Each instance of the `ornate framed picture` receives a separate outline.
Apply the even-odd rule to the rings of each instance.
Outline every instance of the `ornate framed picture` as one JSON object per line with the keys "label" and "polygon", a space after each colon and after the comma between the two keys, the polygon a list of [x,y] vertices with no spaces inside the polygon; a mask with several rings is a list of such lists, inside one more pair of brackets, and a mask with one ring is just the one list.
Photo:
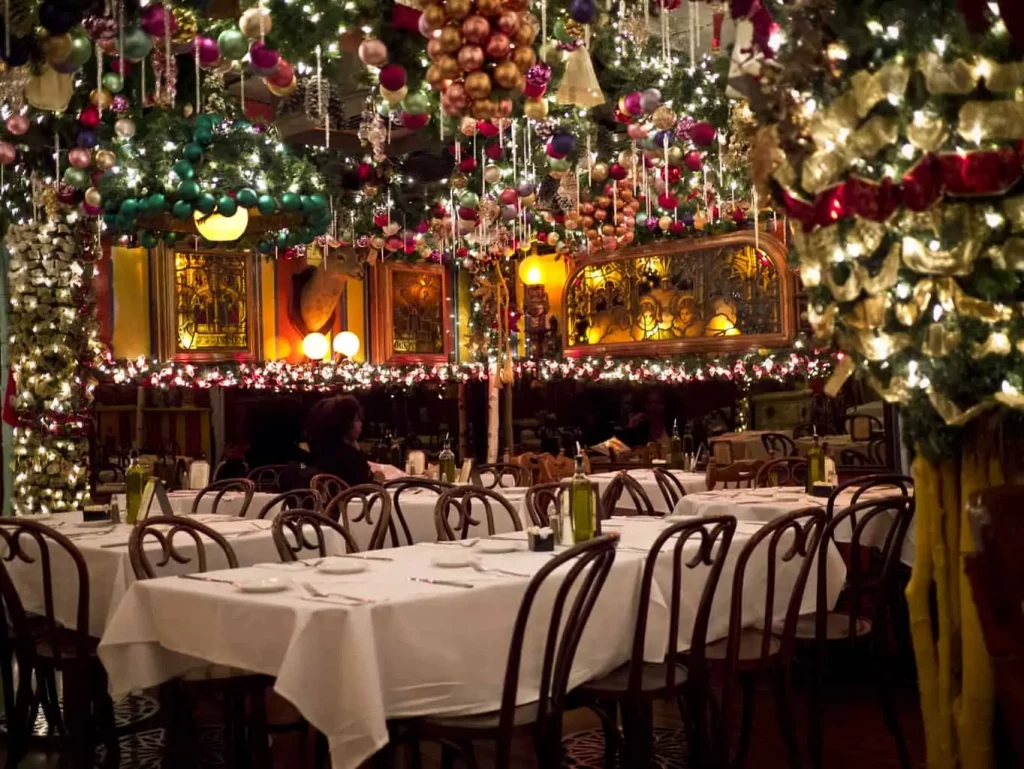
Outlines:
{"label": "ornate framed picture", "polygon": [[240,361],[256,361],[262,348],[260,314],[258,306],[260,271],[251,252],[162,247],[151,252],[153,259],[152,279],[156,310],[155,324],[158,356],[163,360],[176,360],[189,362]]}
{"label": "ornate framed picture", "polygon": [[379,262],[371,267],[370,275],[372,300],[371,321],[373,362],[378,363],[447,363],[452,349],[451,298],[447,273],[440,264],[406,264]]}

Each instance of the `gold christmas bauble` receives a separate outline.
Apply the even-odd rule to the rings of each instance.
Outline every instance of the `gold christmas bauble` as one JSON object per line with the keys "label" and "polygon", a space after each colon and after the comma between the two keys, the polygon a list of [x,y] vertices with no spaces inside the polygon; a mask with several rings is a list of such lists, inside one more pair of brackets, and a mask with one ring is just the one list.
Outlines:
{"label": "gold christmas bauble", "polygon": [[437,65],[443,79],[454,79],[460,74],[461,70],[457,61],[453,56],[445,55],[438,60]]}
{"label": "gold christmas bauble", "polygon": [[252,40],[258,40],[264,35],[269,34],[273,27],[271,16],[266,11],[262,11],[258,8],[251,8],[242,13],[238,26],[245,36]]}
{"label": "gold christmas bauble", "polygon": [[85,202],[91,206],[98,207],[102,204],[102,196],[99,190],[95,187],[89,187],[85,193]]}
{"label": "gold christmas bauble", "polygon": [[452,175],[450,178],[449,183],[452,188],[457,190],[461,190],[467,188],[468,180],[466,176],[460,172]]}
{"label": "gold christmas bauble", "polygon": [[471,0],[445,0],[444,8],[449,17],[456,20],[462,20],[468,16],[472,9],[472,4]]}
{"label": "gold christmas bauble", "polygon": [[439,39],[441,44],[442,50],[450,54],[457,53],[462,46],[463,40],[461,31],[458,27],[452,26],[446,26],[441,32]]}
{"label": "gold christmas bauble", "polygon": [[[180,46],[190,45],[197,34],[198,26],[195,12],[191,9],[182,7],[174,7],[171,11],[172,17],[177,23],[177,27],[172,33],[172,41],[175,45]],[[269,22],[269,17],[264,11],[264,17],[268,20],[267,25],[268,28],[272,26]],[[257,30],[257,38],[260,36]],[[256,22],[260,21],[257,17]]]}
{"label": "gold christmas bauble", "polygon": [[673,166],[678,166],[682,164],[684,157],[683,150],[677,146],[673,146],[668,151],[668,156],[669,164]]}
{"label": "gold christmas bauble", "polygon": [[548,114],[548,105],[544,97],[532,98],[527,100],[524,106],[524,114],[528,119],[537,120],[542,120],[546,118]]}
{"label": "gold christmas bauble", "polygon": [[477,5],[477,11],[482,15],[490,17],[499,15],[502,10],[502,0],[478,0]]}
{"label": "gold christmas bauble", "polygon": [[676,122],[676,116],[673,110],[669,107],[665,105],[661,105],[653,112],[652,119],[655,127],[660,130],[665,130],[672,127]]}
{"label": "gold christmas bauble", "polygon": [[669,230],[673,222],[672,216],[665,215],[660,217],[658,221],[658,225],[661,230],[665,231]]}
{"label": "gold christmas bauble", "polygon": [[93,89],[90,93],[90,103],[102,109],[105,109],[109,107],[112,101],[112,94],[106,90],[101,88],[99,89]]}
{"label": "gold christmas bauble", "polygon": [[447,21],[447,15],[444,7],[440,4],[428,5],[423,13],[424,15],[426,26],[432,30],[441,29]]}
{"label": "gold christmas bauble", "polygon": [[470,74],[465,81],[465,88],[470,97],[475,100],[482,100],[487,98],[491,92],[492,86],[488,73],[478,71]]}
{"label": "gold christmas bauble", "polygon": [[496,66],[494,70],[494,79],[498,86],[505,89],[510,89],[514,88],[520,76],[520,71],[514,62],[510,61],[503,61]]}
{"label": "gold christmas bauble", "polygon": [[98,151],[95,155],[95,163],[98,168],[105,171],[110,169],[117,164],[117,157],[115,153],[109,150],[104,149]]}
{"label": "gold christmas bauble", "polygon": [[376,197],[379,191],[377,185],[367,184],[361,190],[364,197],[368,198],[372,198]]}
{"label": "gold christmas bauble", "polygon": [[400,103],[408,94],[408,86],[404,86],[398,90],[392,91],[381,87],[381,95],[389,105],[394,106]]}
{"label": "gold christmas bauble", "polygon": [[530,24],[525,22],[521,22],[519,27],[513,36],[513,40],[517,46],[528,47],[532,45],[537,35],[537,31],[535,27]]}
{"label": "gold christmas bauble", "polygon": [[480,120],[490,120],[497,116],[497,104],[489,99],[480,99],[473,102],[472,109],[473,116]]}
{"label": "gold christmas bauble", "polygon": [[526,73],[536,62],[536,55],[533,49],[527,46],[517,46],[512,54],[512,60],[522,73]]}
{"label": "gold christmas bauble", "polygon": [[500,167],[493,165],[487,165],[484,170],[484,180],[489,184],[496,184],[501,180],[502,172]]}
{"label": "gold christmas bauble", "polygon": [[439,90],[441,88],[444,78],[440,68],[437,64],[432,64],[427,70],[425,78],[430,87],[435,90]]}
{"label": "gold christmas bauble", "polygon": [[591,171],[591,181],[601,182],[608,178],[609,170],[608,165],[602,162],[598,162],[593,165]]}
{"label": "gold christmas bauble", "polygon": [[622,150],[618,156],[618,163],[626,169],[631,169],[634,164],[634,156],[631,150]]}

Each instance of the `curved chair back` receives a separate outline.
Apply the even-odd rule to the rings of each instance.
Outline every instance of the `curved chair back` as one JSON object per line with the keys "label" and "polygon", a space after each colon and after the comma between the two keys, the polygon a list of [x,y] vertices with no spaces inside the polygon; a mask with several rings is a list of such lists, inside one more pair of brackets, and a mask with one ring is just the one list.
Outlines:
{"label": "curved chair back", "polygon": [[[393,547],[416,544],[401,505],[404,496],[418,493],[422,490],[432,491],[439,497],[448,489],[454,486],[451,484],[429,479],[408,477],[400,477],[384,483],[383,488],[391,495],[392,507],[391,539]],[[399,529],[405,540],[403,544],[399,533]]]}
{"label": "curved chair back", "polygon": [[349,484],[339,477],[329,473],[319,473],[311,477],[309,483],[309,487],[317,491],[323,500],[331,500],[343,491],[350,488]]}
{"label": "curved chair back", "polygon": [[328,555],[324,529],[332,531],[343,539],[347,553],[359,552],[358,546],[347,529],[333,519],[309,510],[298,509],[283,512],[274,519],[272,526],[272,534],[281,562],[289,562],[300,560],[300,555],[313,553],[317,556],[324,557]]}
{"label": "curved chair back", "polygon": [[270,515],[286,510],[297,509],[305,509],[319,512],[323,512],[323,499],[317,491],[307,488],[300,488],[275,495],[262,506],[256,515],[257,519],[265,519]]}
{"label": "curved chair back", "polygon": [[777,458],[788,457],[797,455],[797,450],[795,442],[786,434],[774,432],[767,432],[760,435],[763,448],[768,456]]}
{"label": "curved chair back", "polygon": [[679,501],[686,496],[686,490],[679,478],[668,469],[662,467],[656,466],[653,470],[654,477],[660,491],[666,503],[669,514],[674,510]]}
{"label": "curved chair back", "polygon": [[709,463],[706,475],[706,483],[708,492],[717,488],[753,488],[756,482],[758,469],[764,464],[762,460],[740,460],[723,467],[716,463]]}
{"label": "curved chair back", "polygon": [[[866,493],[872,490],[884,490],[888,493],[901,494],[905,497],[911,496],[913,489],[913,479],[909,476],[898,474],[873,474],[854,478],[836,486],[830,495],[825,508],[829,519],[833,519],[839,497],[847,490],[854,489],[848,504],[853,505],[860,501]],[[855,516],[851,521],[851,526],[856,526],[857,522]]]}
{"label": "curved chair back", "polygon": [[375,484],[362,484],[346,489],[330,500],[324,512],[325,516],[340,523],[351,535],[355,525],[362,524],[372,528],[368,543],[367,550],[376,550],[384,547],[386,538],[391,527],[392,504],[391,497],[382,486]]}
{"label": "curved chair back", "polygon": [[[29,669],[38,643],[46,644],[52,651],[55,667],[60,667],[62,658],[85,659],[95,644],[89,637],[90,587],[87,565],[77,546],[60,532],[43,524],[17,517],[0,519],[0,539],[3,543],[3,552],[0,556],[0,595],[12,628],[15,653]],[[39,582],[42,586],[42,606],[25,607],[9,572],[13,569],[39,569]],[[67,629],[56,611],[53,573],[55,561],[70,562],[70,569],[63,563],[57,564],[63,573],[59,590],[63,594],[72,593],[77,596],[74,613],[75,630]]]}
{"label": "curved chair back", "polygon": [[564,574],[549,611],[545,610],[544,620],[548,627],[543,652],[536,720],[536,737],[539,755],[559,755],[564,708],[574,657],[589,618],[613,564],[617,537],[600,536],[559,553],[541,567],[528,583],[514,623],[502,692],[497,743],[498,767],[508,767],[512,741],[525,634],[535,600],[546,580],[557,571]]}
{"label": "curved chair back", "polygon": [[531,475],[530,471],[518,464],[506,463],[492,463],[477,465],[472,471],[472,484],[488,489],[527,486],[531,484],[526,479]]}
{"label": "curved chair back", "polygon": [[865,414],[848,415],[845,420],[845,424],[846,430],[854,441],[867,441],[876,435],[884,432],[884,423],[875,416]]}
{"label": "curved chair back", "polygon": [[245,495],[240,509],[238,513],[238,517],[244,518],[251,503],[256,488],[253,481],[242,478],[219,480],[211,483],[199,491],[193,500],[190,513],[194,515],[198,512],[200,503],[204,497],[213,496],[210,513],[216,514],[222,498],[229,492],[239,492]]}
{"label": "curved chair back", "polygon": [[[549,526],[552,516],[559,518],[568,511],[568,498],[567,494],[571,483],[567,480],[549,482],[532,486],[526,492],[524,503],[531,525],[541,527]],[[597,520],[600,521],[606,518],[603,507],[598,483],[591,480],[590,484],[596,500],[597,508]],[[600,524],[598,524],[598,533],[600,533]]]}
{"label": "curved chair back", "polygon": [[[435,507],[435,527],[438,541],[449,541],[468,538],[471,527],[486,525],[486,533],[479,536],[491,536],[497,533],[495,522],[495,509],[509,518],[515,531],[521,531],[523,527],[519,513],[513,505],[501,494],[494,490],[471,486],[456,486],[445,491],[438,500]],[[454,529],[448,517],[453,510],[457,514]],[[473,516],[482,509],[482,520]]]}
{"label": "curved chair back", "polygon": [[256,491],[262,492],[277,493],[281,491],[281,472],[288,466],[284,464],[274,464],[261,466],[253,469],[248,473],[247,478],[255,483]]}
{"label": "curved chair back", "polygon": [[807,475],[807,458],[791,456],[768,461],[757,469],[754,485],[758,488],[766,487],[805,486]]}
{"label": "curved chair back", "polygon": [[[606,514],[610,516],[620,512],[627,515],[639,515],[654,516],[658,515],[651,501],[642,485],[625,471],[621,471],[608,483],[602,496],[602,506]],[[619,503],[625,493],[628,497],[631,504],[620,508]]]}
{"label": "curved chair back", "polygon": [[[200,573],[207,571],[208,562],[204,537],[213,541],[224,555],[228,568],[238,568],[238,562],[232,547],[224,536],[212,528],[193,519],[175,516],[159,516],[149,518],[135,526],[129,538],[129,559],[137,579],[147,579],[164,576],[157,571],[168,567],[172,562],[188,567],[190,571]],[[174,541],[180,534],[187,544],[194,546],[195,553],[190,553],[179,548]],[[154,554],[146,549],[147,540],[154,540],[161,548],[158,556],[154,561]]]}

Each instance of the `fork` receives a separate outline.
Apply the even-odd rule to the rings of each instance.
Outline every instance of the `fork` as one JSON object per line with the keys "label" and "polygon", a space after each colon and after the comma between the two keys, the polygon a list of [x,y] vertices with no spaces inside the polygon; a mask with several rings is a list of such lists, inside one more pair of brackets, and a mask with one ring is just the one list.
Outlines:
{"label": "fork", "polygon": [[301,585],[310,595],[316,598],[329,598],[336,597],[348,600],[360,604],[371,604],[377,602],[373,599],[363,598],[335,592],[324,592],[311,583],[305,582]]}
{"label": "fork", "polygon": [[530,578],[532,575],[499,568],[487,567],[477,561],[473,561],[472,568],[476,571],[482,573],[495,573],[513,577]]}
{"label": "fork", "polygon": [[432,544],[459,546],[466,548],[470,548],[476,546],[480,541],[480,539],[475,539],[468,542],[461,540],[447,541],[449,540],[440,540]]}

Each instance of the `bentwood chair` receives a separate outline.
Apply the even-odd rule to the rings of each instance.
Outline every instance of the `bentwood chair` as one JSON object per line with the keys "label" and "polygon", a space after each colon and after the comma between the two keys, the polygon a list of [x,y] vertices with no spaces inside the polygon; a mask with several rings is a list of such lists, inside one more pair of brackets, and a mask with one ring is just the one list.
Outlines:
{"label": "bentwood chair", "polygon": [[327,544],[324,530],[333,531],[345,542],[346,553],[359,553],[359,547],[347,529],[332,518],[310,511],[301,509],[283,512],[274,519],[272,526],[272,535],[281,561],[285,563],[300,560],[301,556],[313,554],[321,558],[328,555]]}
{"label": "bentwood chair", "polygon": [[884,425],[882,421],[875,416],[864,414],[846,416],[845,422],[846,430],[854,441],[866,441],[877,435],[884,433]]}
{"label": "bentwood chair", "polygon": [[[817,566],[817,597],[815,614],[799,618],[796,627],[796,639],[813,644],[815,663],[810,702],[809,741],[811,762],[814,767],[824,767],[824,681],[828,648],[840,646],[862,650],[872,670],[879,695],[883,719],[895,742],[901,766],[907,769],[911,764],[905,741],[889,691],[889,682],[895,674],[888,645],[890,616],[899,600],[897,593],[897,569],[904,539],[913,516],[914,499],[903,495],[892,495],[859,501],[833,514],[826,508],[828,521],[818,545]],[[832,612],[827,605],[828,588],[827,549],[835,539],[836,529],[842,526],[852,528],[846,577],[840,605]],[[881,545],[876,540],[865,544],[862,538],[868,528],[879,524],[887,524],[888,530]],[[862,557],[864,549],[877,550],[877,559],[867,559]],[[878,562],[879,570],[863,567],[866,562]],[[870,593],[870,600],[865,600],[865,593]]]}
{"label": "bentwood chair", "polygon": [[248,473],[247,478],[255,483],[256,491],[262,492],[277,493],[281,491],[281,472],[288,466],[284,464],[275,464],[273,465],[266,465],[254,468]]}
{"label": "bentwood chair", "polygon": [[[605,766],[649,767],[653,759],[653,702],[676,699],[687,728],[691,753],[690,766],[709,766],[710,731],[707,716],[709,700],[708,675],[705,653],[707,631],[713,599],[736,527],[734,516],[711,516],[682,521],[666,527],[652,545],[643,571],[630,661],[601,678],[584,684],[574,694],[600,716],[605,738]],[[668,567],[662,559],[671,559],[671,589],[668,603],[669,620],[665,659],[656,664],[644,660],[647,636],[647,622],[656,571]],[[680,623],[684,570],[696,570],[707,567],[689,638],[688,651],[680,652]],[[625,737],[624,754],[617,764],[618,732],[617,721],[620,710]]]}
{"label": "bentwood chair", "polygon": [[[525,732],[532,735],[539,769],[558,769],[562,758],[562,723],[575,653],[590,616],[614,561],[617,538],[603,535],[559,553],[541,567],[528,583],[513,626],[499,710],[478,715],[456,717],[427,717],[404,723],[407,737],[414,741],[429,740],[440,742],[442,746],[442,767],[453,767],[457,756],[474,769],[478,769],[472,743],[485,740],[495,743],[494,769],[512,769],[511,748],[514,736]],[[548,628],[544,645],[538,698],[530,703],[519,705],[520,677],[526,632],[538,594],[555,572],[565,576],[557,587],[550,610],[543,618],[533,617],[535,623],[543,621]]]}
{"label": "bentwood chair", "polygon": [[794,440],[785,434],[776,432],[766,432],[760,436],[763,448],[768,456],[777,458],[795,456],[797,455],[797,448]]}
{"label": "bentwood chair", "polygon": [[[501,494],[494,490],[471,486],[456,486],[445,491],[438,500],[435,507],[435,527],[438,541],[449,541],[468,539],[471,529],[480,526],[485,527],[486,533],[478,536],[492,536],[497,533],[495,513],[510,519],[514,531],[521,531],[523,527],[519,511]],[[456,515],[454,528],[450,520],[450,514],[454,511]],[[482,520],[473,516],[482,510]]]}
{"label": "bentwood chair", "polygon": [[[1024,502],[1024,486],[1004,486],[987,490],[971,497],[967,511],[977,551],[967,556],[965,566],[986,646],[992,661],[993,678],[996,696],[1007,724],[1024,724],[1024,616],[1020,609],[1024,602],[1024,523],[1020,511]],[[1024,730],[1009,727],[1007,736],[1011,745],[1007,765],[1024,766]]]}
{"label": "bentwood chair", "polygon": [[327,500],[331,500],[343,491],[350,488],[349,484],[339,477],[329,473],[318,473],[311,478],[309,482],[309,487],[319,493],[322,499]]}
{"label": "bentwood chair", "polygon": [[755,480],[756,488],[768,487],[805,486],[808,468],[807,458],[790,456],[768,461],[757,469]]}
{"label": "bentwood chair", "polygon": [[[524,503],[531,525],[541,527],[549,526],[552,517],[558,518],[567,513],[569,508],[568,493],[571,483],[566,480],[537,484],[530,487],[525,494]],[[590,480],[590,485],[596,500],[596,516],[598,523],[598,533],[600,533],[600,521],[605,518],[598,484]]]}
{"label": "bentwood chair", "polygon": [[[753,723],[756,678],[763,672],[771,673],[776,715],[790,765],[794,768],[800,765],[798,740],[791,708],[790,670],[795,647],[795,633],[807,581],[826,519],[824,508],[812,506],[776,518],[757,530],[743,546],[738,555],[733,573],[728,636],[707,646],[707,656],[714,666],[723,667],[723,686],[719,721],[715,740],[721,766],[739,769],[745,765]],[[752,560],[767,563],[764,577],[765,601],[760,627],[746,627],[742,612],[751,592],[744,590],[748,569]],[[788,597],[780,595],[784,617],[777,623],[776,599],[777,587],[782,581],[780,572],[785,564],[791,564],[792,584]],[[735,751],[731,749],[732,716],[737,684],[742,688],[742,715],[739,738]]]}
{"label": "bentwood chair", "polygon": [[709,463],[706,475],[707,491],[713,490],[717,487],[727,489],[754,488],[757,476],[757,472],[763,464],[763,460],[740,460],[723,467],[714,462]]}
{"label": "bentwood chair", "polygon": [[[219,665],[212,665],[192,671],[163,685],[160,690],[161,708],[167,718],[169,757],[171,765],[188,765],[190,758],[183,751],[195,750],[187,737],[194,732],[193,713],[195,700],[205,694],[218,695],[222,700],[227,765],[232,765],[232,760],[252,752],[263,766],[268,765],[267,734],[268,729],[264,695],[272,680],[266,677]],[[230,570],[238,568],[238,561],[233,549],[225,537],[214,529],[194,519],[175,516],[159,516],[146,519],[134,528],[129,539],[129,558],[136,578],[140,580],[157,578],[183,569],[172,567],[172,561],[189,573],[205,573],[210,567],[207,540],[215,545],[214,551]],[[158,553],[146,548],[149,542],[159,546]],[[246,714],[247,700],[252,713]],[[175,542],[183,539],[184,547]],[[225,568],[219,564],[214,569]]]}
{"label": "bentwood chair", "polygon": [[[654,506],[642,485],[626,472],[622,471],[616,474],[606,487],[602,497],[602,506],[607,515],[613,515],[617,514],[630,515],[656,516],[661,514],[656,512]],[[619,505],[625,493],[629,499],[629,505]]]}
{"label": "bentwood chair", "polygon": [[295,509],[305,509],[319,512],[323,512],[323,499],[317,490],[306,488],[297,488],[274,496],[261,507],[256,516],[257,519],[265,519],[272,514],[276,514],[280,511]]}
{"label": "bentwood chair", "polygon": [[371,528],[367,549],[372,550],[383,549],[391,527],[392,505],[391,496],[378,484],[362,484],[346,489],[330,500],[324,512],[325,517],[340,523],[354,538],[354,527],[359,523]]}
{"label": "bentwood chair", "polygon": [[686,490],[679,478],[669,470],[665,468],[656,466],[653,470],[654,477],[660,491],[666,503],[669,514],[674,510],[679,501],[686,496]]}
{"label": "bentwood chair", "polygon": [[[471,478],[473,484],[487,489],[514,487],[520,487],[528,485],[527,477],[531,474],[528,470],[520,465],[509,463],[478,464],[472,471]],[[489,478],[484,480],[485,475]]]}
{"label": "bentwood chair", "polygon": [[846,467],[868,467],[875,466],[876,462],[867,454],[859,450],[850,448],[845,448],[840,451],[839,458],[839,465]]}
{"label": "bentwood chair", "polygon": [[390,528],[391,541],[393,547],[416,544],[407,521],[406,516],[402,509],[402,497],[419,494],[426,491],[432,492],[439,498],[448,488],[453,488],[452,484],[422,478],[400,477],[384,483],[383,488],[391,495],[392,507],[392,520]]}
{"label": "bentwood chair", "polygon": [[244,518],[251,503],[256,488],[253,481],[242,478],[215,481],[200,490],[193,500],[191,511],[192,516],[198,513],[202,498],[213,496],[210,512],[212,514],[216,514],[222,498],[228,493],[237,492],[244,494],[243,502],[237,514],[239,518]]}
{"label": "bentwood chair", "polygon": [[[55,529],[21,518],[0,520],[0,536],[4,551],[0,557],[0,597],[6,617],[5,624],[4,694],[8,725],[7,767],[17,767],[26,752],[38,710],[41,706],[62,750],[72,751],[74,767],[90,769],[95,765],[95,747],[98,736],[107,747],[106,764],[115,767],[119,764],[119,745],[115,729],[113,704],[107,692],[107,676],[96,654],[98,639],[89,636],[90,586],[86,562],[74,543]],[[11,578],[9,569],[39,569],[42,591],[40,607],[32,606],[29,614]],[[55,616],[53,569],[55,563],[66,564],[67,581],[60,586],[60,591],[74,591],[77,597],[72,618]],[[10,658],[17,662],[17,685],[15,689]],[[58,675],[63,685],[63,702],[58,698]]]}

